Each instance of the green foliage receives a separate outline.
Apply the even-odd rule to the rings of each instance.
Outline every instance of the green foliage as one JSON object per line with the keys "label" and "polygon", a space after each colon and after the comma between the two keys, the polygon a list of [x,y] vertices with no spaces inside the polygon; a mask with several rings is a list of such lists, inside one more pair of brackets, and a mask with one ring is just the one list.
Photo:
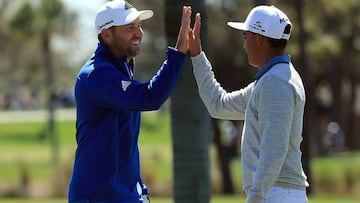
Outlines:
{"label": "green foliage", "polygon": [[332,157],[327,157],[325,158],[321,157],[312,159],[312,164],[314,181],[313,185],[316,193],[328,193],[339,194],[354,193],[359,190],[360,182],[360,157],[359,153],[345,153],[338,156]]}
{"label": "green foliage", "polygon": [[45,17],[47,17],[50,22],[54,20],[60,16],[63,11],[64,7],[61,1],[59,0],[42,0],[41,3],[41,9],[44,16]]}
{"label": "green foliage", "polygon": [[[50,86],[45,83],[47,77],[45,74],[49,67],[45,62],[45,55],[52,56],[53,71],[55,76],[52,83],[56,89],[62,90],[73,84],[74,70],[66,59],[69,55],[65,54],[63,49],[55,50],[54,44],[59,44],[59,40],[67,39],[73,35],[77,16],[75,12],[72,12],[66,9],[61,0],[43,0],[38,2],[32,1],[13,1],[6,3],[0,4],[0,11],[7,12],[6,18],[2,18],[0,22],[1,26],[0,31],[1,44],[4,49],[0,53],[0,72],[3,77],[0,83],[0,100],[7,95],[11,99],[15,91],[20,91],[24,90],[25,93],[34,93],[32,96],[39,102],[39,106],[43,107],[45,103],[45,89]],[[49,45],[49,49],[44,48],[45,45]],[[0,103],[0,109],[5,104]]]}
{"label": "green foliage", "polygon": [[64,35],[65,34],[66,36],[66,32],[70,32],[73,27],[74,27],[74,23],[76,19],[76,14],[71,12],[68,12],[65,8],[63,4],[60,0],[42,0],[39,9],[38,27],[40,32],[55,34],[56,33]]}
{"label": "green foliage", "polygon": [[[148,112],[142,113],[142,122],[140,130],[140,135],[139,140],[141,146],[144,143],[154,146],[160,146],[164,144],[167,144],[171,142],[170,129],[170,117],[169,113],[161,111],[157,112],[151,111],[153,112]],[[159,128],[159,125],[161,125],[161,128]]]}
{"label": "green foliage", "polygon": [[31,38],[35,32],[33,24],[34,23],[35,15],[34,11],[31,5],[31,3],[27,2],[26,1],[19,9],[15,15],[11,20],[10,22],[10,26],[14,32],[20,39],[20,41],[26,40]]}

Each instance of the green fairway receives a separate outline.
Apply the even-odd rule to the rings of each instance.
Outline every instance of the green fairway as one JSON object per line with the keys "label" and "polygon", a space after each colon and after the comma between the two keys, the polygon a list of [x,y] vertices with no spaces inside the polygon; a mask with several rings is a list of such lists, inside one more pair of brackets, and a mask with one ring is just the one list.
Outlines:
{"label": "green fairway", "polygon": [[[58,136],[60,161],[55,165],[52,160],[52,152],[49,137],[41,138],[46,128],[46,122],[36,119],[32,122],[31,117],[25,122],[8,122],[0,123],[0,202],[19,203],[26,202],[33,203],[51,203],[66,202],[66,191],[71,171],[76,147],[75,136],[75,119],[67,119],[57,122],[56,131]],[[165,111],[143,113],[142,126],[139,141],[141,156],[142,174],[144,181],[149,185],[153,203],[171,203],[172,185],[172,147],[170,121],[170,114]],[[310,202],[319,203],[351,203],[360,202],[360,153],[345,153],[332,157],[316,157],[311,160],[312,174],[313,181],[312,186],[316,195],[310,197]],[[231,171],[237,196],[220,196],[220,174],[215,151],[212,146],[211,151],[211,172],[213,197],[211,203],[227,203],[244,202],[244,197],[241,188],[241,172],[240,157],[235,158],[231,165]],[[35,197],[44,197],[39,199],[7,199],[3,197],[21,197],[18,191],[25,179],[30,188],[28,196]],[[46,199],[51,196],[62,197],[61,199]]]}
{"label": "green fairway", "polygon": [[[360,200],[360,196],[356,197],[351,197],[331,196],[313,196],[309,198],[309,203],[359,203]],[[64,203],[68,201],[65,199],[0,199],[2,203]],[[240,203],[245,202],[245,197],[241,196],[213,196],[211,200],[211,203]],[[151,203],[173,203],[173,199],[170,197],[152,197],[151,199]]]}

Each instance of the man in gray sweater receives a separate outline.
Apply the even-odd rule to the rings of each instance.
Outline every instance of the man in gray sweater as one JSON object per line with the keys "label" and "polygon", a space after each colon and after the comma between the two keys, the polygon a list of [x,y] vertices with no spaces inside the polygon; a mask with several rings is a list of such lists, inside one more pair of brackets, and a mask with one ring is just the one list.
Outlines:
{"label": "man in gray sweater", "polygon": [[307,178],[302,169],[300,145],[302,141],[302,131],[305,100],[305,92],[301,78],[291,62],[290,56],[283,53],[289,38],[292,25],[286,14],[274,6],[257,6],[251,10],[245,22],[227,22],[230,27],[244,31],[244,48],[247,54],[249,64],[259,69],[254,81],[244,88],[233,92],[226,92],[216,80],[213,73],[211,65],[201,47],[200,32],[200,14],[196,15],[193,31],[189,34],[191,39],[189,45],[192,58],[193,69],[200,95],[211,116],[215,118],[230,120],[245,120],[243,131],[241,150],[241,162],[242,166],[243,188],[247,196],[246,203],[304,203],[308,202],[306,194]]}

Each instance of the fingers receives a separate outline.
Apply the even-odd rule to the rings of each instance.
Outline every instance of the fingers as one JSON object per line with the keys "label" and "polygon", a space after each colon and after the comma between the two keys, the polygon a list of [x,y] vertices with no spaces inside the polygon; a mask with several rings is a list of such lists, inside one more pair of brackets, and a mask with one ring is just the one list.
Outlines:
{"label": "fingers", "polygon": [[200,37],[201,20],[201,18],[200,13],[197,13],[195,17],[195,21],[193,30],[193,34],[195,39],[199,39]]}
{"label": "fingers", "polygon": [[190,6],[183,6],[182,13],[182,17],[181,26],[185,26],[183,27],[188,28],[190,27],[191,18],[191,15],[192,11]]}
{"label": "fingers", "polygon": [[200,13],[197,13],[195,17],[195,20],[193,29],[188,33],[189,41],[189,50],[191,54],[191,56],[196,56],[202,52],[201,41],[200,37],[201,19]]}
{"label": "fingers", "polygon": [[191,14],[192,13],[191,8],[190,6],[183,6],[182,13],[181,23],[180,30],[179,32],[177,41],[176,46],[175,48],[179,50],[181,52],[186,54],[188,50],[189,46],[189,38],[188,33],[190,32]]}
{"label": "fingers", "polygon": [[201,53],[202,50],[200,37],[201,23],[201,17],[199,12],[195,16],[195,20],[193,29],[192,30],[190,26],[191,22],[191,17],[192,11],[190,6],[183,6],[182,13],[181,24],[176,45],[176,49],[181,52],[186,54],[189,50],[191,54],[191,56],[195,56]]}

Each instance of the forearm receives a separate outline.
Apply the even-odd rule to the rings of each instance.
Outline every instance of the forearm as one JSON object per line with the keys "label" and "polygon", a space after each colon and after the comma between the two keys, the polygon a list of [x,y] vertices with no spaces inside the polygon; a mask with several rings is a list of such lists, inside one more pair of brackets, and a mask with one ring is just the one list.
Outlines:
{"label": "forearm", "polygon": [[210,62],[208,61],[204,52],[201,52],[198,56],[192,57],[193,69],[195,78],[197,83],[200,96],[208,110],[211,116],[215,118],[233,120],[240,120],[244,119],[244,114],[245,110],[246,102],[244,91],[235,91],[230,93],[226,92],[216,80],[214,76]]}
{"label": "forearm", "polygon": [[179,79],[185,63],[185,59],[186,55],[179,51],[171,47],[168,47],[167,54],[167,59],[162,65],[162,66],[149,82],[147,90],[148,89],[150,97],[155,101],[160,104],[166,101],[166,99],[170,96],[174,89]]}

